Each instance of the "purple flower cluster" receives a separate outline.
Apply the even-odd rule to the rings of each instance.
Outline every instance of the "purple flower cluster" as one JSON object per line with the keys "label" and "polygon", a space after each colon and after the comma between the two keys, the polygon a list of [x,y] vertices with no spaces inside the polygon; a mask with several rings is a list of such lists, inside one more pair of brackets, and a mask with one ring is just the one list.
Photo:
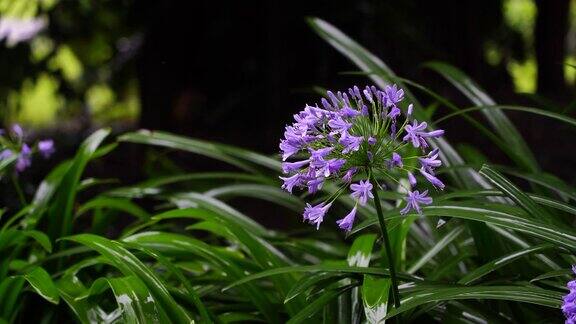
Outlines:
{"label": "purple flower cluster", "polygon": [[[433,200],[427,196],[428,191],[410,190],[418,183],[413,172],[418,172],[436,188],[443,189],[444,185],[435,175],[434,169],[441,166],[438,149],[428,151],[429,147],[428,139],[442,137],[444,130],[429,130],[426,122],[419,122],[412,118],[413,104],[407,106],[403,117],[401,103],[404,99],[404,91],[393,84],[382,90],[370,85],[362,90],[355,85],[346,92],[335,92],[327,91],[326,98],[321,98],[321,105],[307,106],[294,117],[295,122],[285,128],[284,137],[279,144],[282,155],[282,169],[285,176],[280,178],[284,181],[282,188],[291,193],[296,188],[305,188],[310,194],[319,191],[327,180],[332,179],[341,184],[340,190],[326,201],[314,206],[307,203],[304,213],[304,220],[319,227],[332,204],[345,187],[349,187],[352,198],[357,202],[349,214],[337,221],[338,226],[349,232],[354,224],[358,204],[364,206],[374,197],[372,192],[379,184],[369,182],[376,176],[393,180],[396,185],[403,186],[397,178],[404,175],[408,178],[411,188],[407,188],[406,207],[401,210],[402,215],[412,210],[421,213],[420,204],[430,204]],[[401,157],[402,150],[408,145],[420,150],[422,155]],[[419,167],[415,167],[407,160],[418,161]],[[352,183],[355,177],[360,178],[358,182]]]}
{"label": "purple flower cluster", "polygon": [[[572,280],[567,283],[567,288],[569,289],[569,293],[563,297],[562,310],[566,318],[565,324],[576,324],[576,280]],[[572,270],[576,275],[576,266],[572,266]]]}
{"label": "purple flower cluster", "polygon": [[[15,168],[17,172],[22,172],[31,165],[34,149],[24,142],[24,132],[20,125],[14,123],[9,131],[0,130],[0,162],[16,155]],[[34,148],[43,158],[48,159],[55,151],[54,142],[50,139],[38,141]]]}

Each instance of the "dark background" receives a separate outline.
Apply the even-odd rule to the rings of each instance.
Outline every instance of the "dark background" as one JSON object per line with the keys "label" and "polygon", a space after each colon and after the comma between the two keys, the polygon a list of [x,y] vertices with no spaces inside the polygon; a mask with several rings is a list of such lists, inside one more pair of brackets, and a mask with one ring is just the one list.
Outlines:
{"label": "dark background", "polygon": [[[505,1],[415,1],[362,0],[358,1],[197,1],[61,1],[43,12],[51,21],[45,33],[56,44],[68,44],[84,67],[81,77],[70,81],[61,72],[50,67],[50,56],[37,62],[30,61],[30,44],[0,49],[0,96],[6,98],[26,81],[46,72],[59,81],[58,93],[66,100],[52,123],[28,126],[37,136],[55,136],[61,156],[69,155],[81,139],[97,127],[110,124],[117,132],[139,128],[160,129],[190,136],[238,145],[269,154],[275,153],[285,125],[304,104],[318,101],[313,86],[335,89],[368,84],[368,79],[341,73],[358,69],[316,35],[306,23],[305,17],[315,16],[329,21],[380,57],[399,75],[426,85],[464,107],[473,105],[442,78],[421,66],[423,62],[441,60],[456,66],[468,74],[500,103],[528,105],[573,115],[574,85],[567,82],[564,75],[564,59],[572,54],[571,43],[570,0],[530,1],[538,11],[528,38],[508,23],[504,16]],[[572,143],[573,133],[557,122],[518,113],[509,113],[511,117],[533,149],[544,169],[574,182],[573,166],[576,162]],[[130,82],[137,83],[140,114],[132,118],[108,120],[95,118],[84,98],[91,86],[97,83],[107,84],[115,92],[117,100],[122,99]],[[472,143],[496,163],[508,164],[505,157],[487,141],[456,118],[444,126],[451,143]],[[537,64],[536,92],[529,94],[517,93],[508,67],[511,61],[523,63],[531,59]],[[128,147],[114,160],[111,172],[126,176],[140,170],[141,156]],[[18,120],[4,98],[2,116],[6,125]],[[192,159],[180,161],[187,169],[214,167]],[[494,48],[499,58],[495,63],[486,58],[486,46]],[[440,106],[435,116],[446,114],[448,110]]]}

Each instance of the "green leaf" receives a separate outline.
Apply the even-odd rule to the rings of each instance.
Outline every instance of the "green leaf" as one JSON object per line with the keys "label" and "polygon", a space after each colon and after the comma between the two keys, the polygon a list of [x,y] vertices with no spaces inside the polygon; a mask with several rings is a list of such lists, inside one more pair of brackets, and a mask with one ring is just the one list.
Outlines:
{"label": "green leaf", "polygon": [[10,156],[0,161],[0,176],[2,172],[9,167],[18,159],[18,155],[13,154]]}
{"label": "green leaf", "polygon": [[276,160],[251,151],[232,146],[179,136],[168,133],[156,131],[140,130],[141,131],[126,134],[118,138],[121,141],[153,145],[186,151],[202,155],[228,163],[250,172],[257,172],[256,166],[264,167],[274,171],[280,171],[280,162]]}
{"label": "green leaf", "polygon": [[479,173],[484,176],[508,197],[511,199],[526,211],[528,216],[534,219],[542,220],[551,223],[552,221],[552,216],[543,208],[538,205],[535,201],[500,174],[486,165],[483,165]]}
{"label": "green leaf", "polygon": [[120,314],[108,314],[97,305],[85,298],[80,298],[88,293],[82,282],[76,276],[70,275],[66,275],[59,279],[56,284],[60,295],[81,323],[86,324],[97,322],[99,323],[108,322],[115,319]]}
{"label": "green leaf", "polygon": [[33,230],[29,230],[20,232],[24,235],[34,239],[35,241],[41,245],[43,249],[50,253],[51,251],[52,253],[52,246],[51,242],[49,238],[45,233],[38,231]]}
{"label": "green leaf", "polygon": [[[354,241],[348,253],[347,264],[352,267],[368,267],[372,256],[372,252],[377,236],[374,234],[365,234],[357,237]],[[360,311],[360,306],[358,288],[353,288],[350,293],[350,310],[351,318],[349,317],[341,320],[345,322],[357,322],[361,320]],[[364,282],[370,279],[366,275],[364,278]],[[362,296],[363,300],[365,297],[363,294]],[[349,283],[349,281],[345,283]]]}
{"label": "green leaf", "polygon": [[[368,267],[352,267],[344,265],[324,264],[318,264],[320,265],[300,266],[293,266],[270,269],[265,271],[248,276],[227,286],[222,290],[227,290],[239,285],[255,280],[275,275],[287,273],[308,272],[318,272],[318,271],[344,274],[375,275],[385,277],[389,277],[389,273],[388,269]],[[421,281],[421,278],[401,273],[397,273],[397,277],[402,280],[407,281]]]}
{"label": "green leaf", "polygon": [[22,225],[25,229],[34,228],[48,207],[49,203],[56,192],[64,176],[69,170],[72,164],[72,161],[67,161],[60,164],[49,173],[40,184],[37,189],[34,197],[29,206],[28,215],[25,219],[22,220]]}
{"label": "green leaf", "polygon": [[120,310],[122,311],[122,316],[126,323],[160,323],[168,321],[165,315],[157,305],[157,301],[151,296],[148,288],[142,281],[135,277],[131,276],[120,278],[114,278],[106,279],[112,289]]}
{"label": "green leaf", "polygon": [[500,171],[507,174],[523,179],[531,183],[538,184],[555,192],[561,197],[567,200],[570,198],[576,202],[576,191],[573,187],[569,186],[563,181],[557,177],[553,175],[547,173],[541,172],[532,174],[518,171],[514,169],[506,168],[499,168]]}
{"label": "green leaf", "polygon": [[[162,254],[175,253],[180,256],[185,254],[189,257],[198,256],[211,262],[213,266],[226,272],[226,278],[233,280],[238,280],[246,275],[244,273],[245,270],[239,267],[227,256],[219,252],[209,245],[199,240],[186,236],[177,234],[157,232],[144,232],[122,239],[127,242],[139,244],[148,248],[161,252]],[[240,292],[250,298],[254,304],[270,322],[279,322],[278,310],[273,307],[269,298],[265,295],[261,289],[251,284],[243,286]]]}
{"label": "green leaf", "polygon": [[268,201],[295,211],[300,212],[304,207],[304,203],[297,197],[288,193],[277,186],[254,184],[235,184],[211,189],[203,194],[207,196],[222,199],[240,197],[250,197]]}
{"label": "green leaf", "polygon": [[276,184],[277,180],[265,176],[230,172],[206,172],[202,173],[180,174],[175,175],[150,179],[135,185],[113,189],[105,193],[106,195],[110,196],[128,198],[141,198],[150,195],[156,195],[163,191],[161,187],[183,182],[196,181],[201,181],[210,180],[210,183],[216,183],[222,181],[231,180],[235,182],[244,182],[268,184]]}
{"label": "green leaf", "polygon": [[571,269],[562,269],[560,270],[555,270],[548,272],[545,273],[534,278],[530,280],[530,284],[531,283],[541,280],[557,277],[565,277],[564,280],[568,282],[574,273]]}
{"label": "green leaf", "polygon": [[[447,200],[455,198],[474,198],[496,196],[502,196],[506,195],[503,192],[494,190],[473,190],[471,191],[459,191],[447,194],[441,196],[436,198],[436,201],[440,201]],[[549,207],[566,212],[571,214],[576,215],[576,207],[554,199],[545,196],[533,194],[528,193],[527,195],[538,204]]]}
{"label": "green leaf", "polygon": [[555,308],[559,308],[561,303],[562,293],[542,289],[533,287],[509,286],[479,286],[477,287],[461,287],[445,288],[425,289],[405,297],[400,308],[391,310],[387,316],[389,318],[424,304],[432,302],[442,302],[452,300],[499,300],[512,301],[535,304]]}
{"label": "green leaf", "polygon": [[133,276],[139,278],[146,286],[149,290],[152,296],[166,313],[170,320],[179,323],[184,322],[188,323],[193,320],[182,307],[177,304],[162,281],[145,265],[119,243],[105,238],[90,234],[81,234],[66,238],[66,240],[70,240],[87,246],[97,251],[108,259],[126,276]]}
{"label": "green leaf", "polygon": [[475,269],[467,274],[463,278],[458,281],[459,284],[468,285],[488,274],[498,269],[503,267],[508,264],[526,256],[553,248],[554,246],[550,244],[543,244],[531,247],[514,252],[494,260]]}
{"label": "green leaf", "polygon": [[21,296],[21,292],[25,284],[25,279],[19,276],[17,277],[7,277],[0,281],[0,300],[3,302],[0,302],[0,318],[4,318],[8,319],[12,318],[13,314],[17,309],[17,303]]}
{"label": "green leaf", "polygon": [[[502,111],[498,109],[492,110],[482,110],[482,112],[492,127],[509,146],[509,150],[514,151],[514,155],[516,161],[519,165],[527,170],[534,172],[540,169],[532,153],[518,131]],[[453,66],[440,62],[431,62],[423,65],[439,73],[449,81],[476,105],[495,105],[494,100],[487,95],[477,84],[461,71]]]}
{"label": "green leaf", "polygon": [[42,267],[36,267],[23,275],[25,279],[36,292],[40,296],[51,303],[55,304],[59,303],[60,298],[58,290],[55,285],[50,276]]}
{"label": "green leaf", "polygon": [[413,274],[433,258],[447,246],[453,242],[464,230],[464,227],[458,226],[453,229],[449,232],[441,239],[429,250],[423,255],[408,269],[407,273]]}
{"label": "green leaf", "polygon": [[326,291],[322,293],[319,297],[315,299],[294,316],[286,323],[290,324],[301,323],[305,321],[309,318],[323,309],[326,305],[339,296],[354,287],[354,285],[348,285],[335,289]]}
{"label": "green leaf", "polygon": [[[562,228],[532,219],[527,219],[523,211],[512,206],[501,205],[490,203],[472,203],[464,202],[458,203],[454,202],[444,204],[427,206],[422,209],[425,216],[436,216],[451,217],[472,220],[494,225],[500,227],[522,232],[534,237],[560,245],[572,251],[576,245],[576,234],[573,230],[562,227]],[[376,224],[377,220],[368,220],[362,224],[362,227],[366,227]],[[411,216],[417,214],[408,214]]]}
{"label": "green leaf", "polygon": [[131,247],[137,249],[154,258],[165,267],[173,274],[174,274],[183,285],[190,296],[193,302],[200,314],[202,318],[202,323],[212,323],[211,317],[206,307],[200,298],[198,294],[190,282],[180,270],[165,257],[162,255],[141,245],[135,244],[125,243]]}
{"label": "green leaf", "polygon": [[390,278],[377,278],[370,276],[365,276],[362,286],[362,295],[364,310],[368,323],[375,323],[379,324],[385,322],[385,318],[387,313],[390,290],[392,283]]}
{"label": "green leaf", "polygon": [[255,221],[228,205],[216,199],[197,193],[188,193],[173,196],[171,200],[181,209],[169,211],[153,217],[154,220],[170,218],[194,218],[208,220],[215,220],[221,222],[225,222],[239,226],[258,236],[264,236],[269,235],[268,231]]}
{"label": "green leaf", "polygon": [[350,267],[367,267],[370,261],[374,244],[376,240],[376,234],[365,234],[356,238],[353,243],[349,251],[347,260]]}
{"label": "green leaf", "polygon": [[329,273],[323,272],[319,272],[306,276],[302,277],[291,289],[287,294],[285,298],[285,303],[291,300],[295,297],[308,292],[312,288],[316,286],[319,287],[325,287],[333,282],[338,281],[346,277],[345,275],[339,274]]}
{"label": "green leaf", "polygon": [[444,116],[436,121],[438,123],[460,115],[464,115],[470,112],[479,111],[497,111],[503,110],[518,111],[522,112],[550,118],[564,123],[570,126],[576,127],[576,119],[570,117],[564,114],[560,114],[545,110],[531,107],[519,106],[500,105],[488,104],[462,109],[458,111]]}
{"label": "green leaf", "polygon": [[63,177],[62,181],[56,194],[54,203],[51,207],[49,214],[49,226],[48,233],[51,238],[58,238],[67,235],[72,232],[73,210],[78,187],[81,176],[88,162],[90,161],[100,145],[110,132],[108,129],[102,129],[95,132],[84,141],[78,151],[70,167]]}
{"label": "green leaf", "polygon": [[104,197],[100,196],[102,197],[97,197],[85,203],[79,208],[77,212],[77,217],[93,209],[110,209],[122,211],[139,219],[145,221],[150,219],[150,215],[143,209],[136,204],[130,201],[125,199]]}

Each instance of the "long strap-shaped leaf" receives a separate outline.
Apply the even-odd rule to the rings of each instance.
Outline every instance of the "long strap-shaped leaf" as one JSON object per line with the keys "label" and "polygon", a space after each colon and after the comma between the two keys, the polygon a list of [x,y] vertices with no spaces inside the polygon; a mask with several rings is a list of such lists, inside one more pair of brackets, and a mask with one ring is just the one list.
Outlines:
{"label": "long strap-shaped leaf", "polygon": [[534,246],[511,253],[481,266],[470,272],[464,277],[458,281],[459,284],[468,285],[486,275],[504,266],[525,256],[540,252],[552,248],[554,245],[547,243],[546,244],[538,245]]}
{"label": "long strap-shaped leaf", "polygon": [[[298,266],[294,266],[270,269],[265,271],[248,276],[224,288],[223,290],[227,290],[233,287],[255,280],[280,274],[302,272],[327,272],[347,274],[354,275],[352,274],[363,275],[376,275],[386,277],[390,276],[388,269],[369,267],[354,267],[342,265],[326,264],[318,264],[320,265]],[[422,279],[418,277],[405,274],[399,273],[397,278],[407,281],[421,281]]]}
{"label": "long strap-shaped leaf", "polygon": [[90,234],[82,234],[65,238],[87,246],[103,255],[113,263],[124,275],[136,277],[144,283],[148,288],[154,299],[156,299],[171,321],[175,323],[189,323],[193,320],[187,312],[179,305],[175,301],[162,281],[144,264],[118,242],[114,241],[98,236]]}
{"label": "long strap-shaped leaf", "polygon": [[69,235],[72,231],[73,209],[79,183],[83,172],[88,162],[90,161],[100,145],[110,132],[107,128],[97,131],[87,138],[80,147],[70,167],[63,176],[62,181],[56,194],[54,203],[50,210],[49,228],[48,232],[53,239]]}
{"label": "long strap-shaped leaf", "polygon": [[515,301],[540,305],[555,308],[560,308],[562,293],[542,289],[533,287],[511,286],[480,286],[476,287],[457,287],[428,289],[420,291],[404,298],[401,308],[394,309],[386,316],[389,318],[398,314],[427,303],[440,301],[457,300],[478,299]]}
{"label": "long strap-shaped leaf", "polygon": [[256,166],[264,167],[276,171],[280,170],[280,163],[274,159],[251,151],[232,146],[179,136],[164,132],[157,131],[139,130],[141,131],[126,134],[120,137],[119,140],[129,142],[159,146],[186,151],[202,155],[228,163],[250,172],[258,173]]}
{"label": "long strap-shaped leaf", "polygon": [[[576,231],[562,227],[562,228],[536,220],[527,218],[524,211],[516,207],[487,203],[472,203],[464,202],[460,203],[454,202],[435,205],[427,206],[422,209],[425,216],[436,216],[451,217],[476,221],[516,231],[522,232],[534,237],[553,243],[557,244],[569,250],[574,250],[576,247]],[[357,226],[363,228],[377,224],[377,220],[368,219]],[[403,217],[404,216],[392,216],[388,218]],[[396,211],[389,211],[390,216]],[[418,214],[407,214],[409,216]]]}
{"label": "long strap-shaped leaf", "polygon": [[548,223],[553,223],[553,218],[548,211],[539,205],[530,197],[517,187],[511,182],[495,170],[486,165],[483,165],[479,173],[484,176],[508,197],[525,210],[526,210],[528,216],[534,219],[542,220]]}
{"label": "long strap-shaped leaf", "polygon": [[[515,151],[514,157],[517,157],[517,163],[526,170],[534,172],[538,171],[539,167],[530,149],[516,128],[507,117],[500,109],[495,109],[491,110],[482,110],[482,113],[494,129],[509,146],[509,149]],[[480,106],[495,105],[494,100],[469,77],[463,72],[455,67],[445,63],[439,62],[431,62],[424,65],[439,73],[449,81],[476,105]]]}

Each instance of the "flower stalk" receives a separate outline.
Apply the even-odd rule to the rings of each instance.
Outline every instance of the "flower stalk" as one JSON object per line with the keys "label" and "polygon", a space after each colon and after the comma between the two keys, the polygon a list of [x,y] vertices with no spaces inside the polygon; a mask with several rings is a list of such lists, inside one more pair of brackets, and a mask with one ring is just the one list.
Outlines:
{"label": "flower stalk", "polygon": [[[386,253],[392,286],[391,288],[392,292],[392,297],[395,308],[400,308],[400,296],[398,286],[398,281],[396,272],[394,259],[386,225],[386,222],[383,216],[383,213],[377,189],[373,190],[374,200],[375,205],[380,227],[382,234],[382,239],[384,248]],[[372,174],[370,177],[372,183],[377,183]],[[376,188],[378,187],[376,184]]]}

